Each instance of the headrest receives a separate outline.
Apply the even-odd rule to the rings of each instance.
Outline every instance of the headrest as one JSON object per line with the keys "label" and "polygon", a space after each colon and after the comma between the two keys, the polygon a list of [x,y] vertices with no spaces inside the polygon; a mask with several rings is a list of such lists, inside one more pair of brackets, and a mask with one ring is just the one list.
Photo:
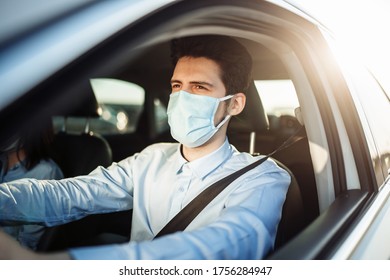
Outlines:
{"label": "headrest", "polygon": [[85,133],[79,134],[75,134],[63,132],[60,132],[55,135],[54,140],[51,146],[51,157],[58,163],[62,170],[65,177],[72,177],[80,175],[86,175],[98,166],[100,165],[106,167],[112,163],[112,151],[110,146],[106,139],[96,134],[89,134]]}
{"label": "headrest", "polygon": [[259,132],[263,132],[269,130],[269,124],[267,115],[263,107],[260,97],[258,93],[255,85],[253,81],[252,81],[248,90],[246,94],[246,104],[244,110],[239,115],[232,117],[229,126],[229,131],[238,131]]}
{"label": "headrest", "polygon": [[70,112],[67,116],[72,117],[82,117],[93,118],[97,118],[100,116],[98,112],[99,106],[97,101],[95,95],[91,94],[90,95],[85,97],[84,100],[81,101],[76,108]]}
{"label": "headrest", "polygon": [[80,94],[78,94],[76,98],[71,99],[65,108],[62,108],[61,112],[58,112],[57,116],[72,117],[95,118],[99,118],[99,105],[97,99],[93,90],[89,82],[83,82],[82,86],[81,84]]}

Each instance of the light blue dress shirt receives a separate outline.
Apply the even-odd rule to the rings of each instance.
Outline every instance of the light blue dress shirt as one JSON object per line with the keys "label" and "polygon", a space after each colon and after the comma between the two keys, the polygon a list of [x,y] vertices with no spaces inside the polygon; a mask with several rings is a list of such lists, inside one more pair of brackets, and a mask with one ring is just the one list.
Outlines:
{"label": "light blue dress shirt", "polygon": [[[84,217],[89,214],[133,209],[131,241],[125,244],[72,249],[69,254],[76,259],[259,259],[263,258],[272,248],[283,205],[290,180],[288,173],[269,160],[240,177],[215,198],[192,222],[185,231],[164,236],[153,240],[154,236],[187,204],[203,190],[213,183],[258,159],[246,153],[240,153],[226,141],[220,148],[207,156],[188,162],[182,157],[179,144],[171,143],[156,144],[148,147],[140,153],[113,164],[106,169],[99,167],[88,175],[57,181],[22,180],[17,183],[0,185],[0,221],[5,222],[11,220],[27,220],[53,226]],[[30,207],[34,205],[41,205],[44,207]]]}

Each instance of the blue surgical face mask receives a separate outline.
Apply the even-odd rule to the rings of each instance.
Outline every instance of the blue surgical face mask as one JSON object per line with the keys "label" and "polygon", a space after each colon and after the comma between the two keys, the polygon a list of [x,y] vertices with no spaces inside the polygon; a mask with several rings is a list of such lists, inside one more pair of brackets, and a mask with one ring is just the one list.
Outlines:
{"label": "blue surgical face mask", "polygon": [[214,123],[214,118],[220,102],[232,98],[233,95],[226,96],[222,98],[216,98],[208,96],[193,94],[183,91],[171,93],[167,111],[168,115],[168,120],[171,130],[172,137],[179,142],[188,147],[199,147],[205,143],[227,122],[231,115],[227,115],[216,127]]}

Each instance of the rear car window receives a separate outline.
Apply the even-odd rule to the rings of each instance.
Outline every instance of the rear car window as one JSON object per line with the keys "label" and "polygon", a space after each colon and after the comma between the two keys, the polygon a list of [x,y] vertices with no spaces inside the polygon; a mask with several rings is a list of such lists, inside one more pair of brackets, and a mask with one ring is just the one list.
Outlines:
{"label": "rear car window", "polygon": [[145,98],[145,92],[143,88],[131,82],[116,79],[106,78],[90,79],[91,86],[96,97],[99,107],[98,111],[99,117],[95,118],[64,116],[56,116],[53,120],[56,132],[63,130],[73,133],[81,133],[87,130],[102,134],[114,134],[131,133],[136,130],[139,118],[143,109]]}
{"label": "rear car window", "polygon": [[283,115],[289,115],[294,116],[294,112],[295,108],[299,107],[299,104],[296,92],[292,81],[287,79],[282,80],[256,80],[255,85],[262,101],[265,110],[268,115],[280,116]]}

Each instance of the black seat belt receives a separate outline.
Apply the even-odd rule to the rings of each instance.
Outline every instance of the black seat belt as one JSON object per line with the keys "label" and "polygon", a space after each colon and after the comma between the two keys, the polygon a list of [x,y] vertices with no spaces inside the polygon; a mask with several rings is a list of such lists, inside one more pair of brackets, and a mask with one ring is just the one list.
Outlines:
{"label": "black seat belt", "polygon": [[202,210],[220,193],[229,185],[235,180],[243,174],[261,164],[274,154],[286,148],[304,138],[304,136],[295,137],[302,131],[303,126],[292,135],[278,148],[269,154],[241,169],[225,177],[214,183],[207,188],[203,191],[188,204],[173,218],[167,223],[164,227],[154,238],[162,237],[161,236],[179,231],[183,231]]}

